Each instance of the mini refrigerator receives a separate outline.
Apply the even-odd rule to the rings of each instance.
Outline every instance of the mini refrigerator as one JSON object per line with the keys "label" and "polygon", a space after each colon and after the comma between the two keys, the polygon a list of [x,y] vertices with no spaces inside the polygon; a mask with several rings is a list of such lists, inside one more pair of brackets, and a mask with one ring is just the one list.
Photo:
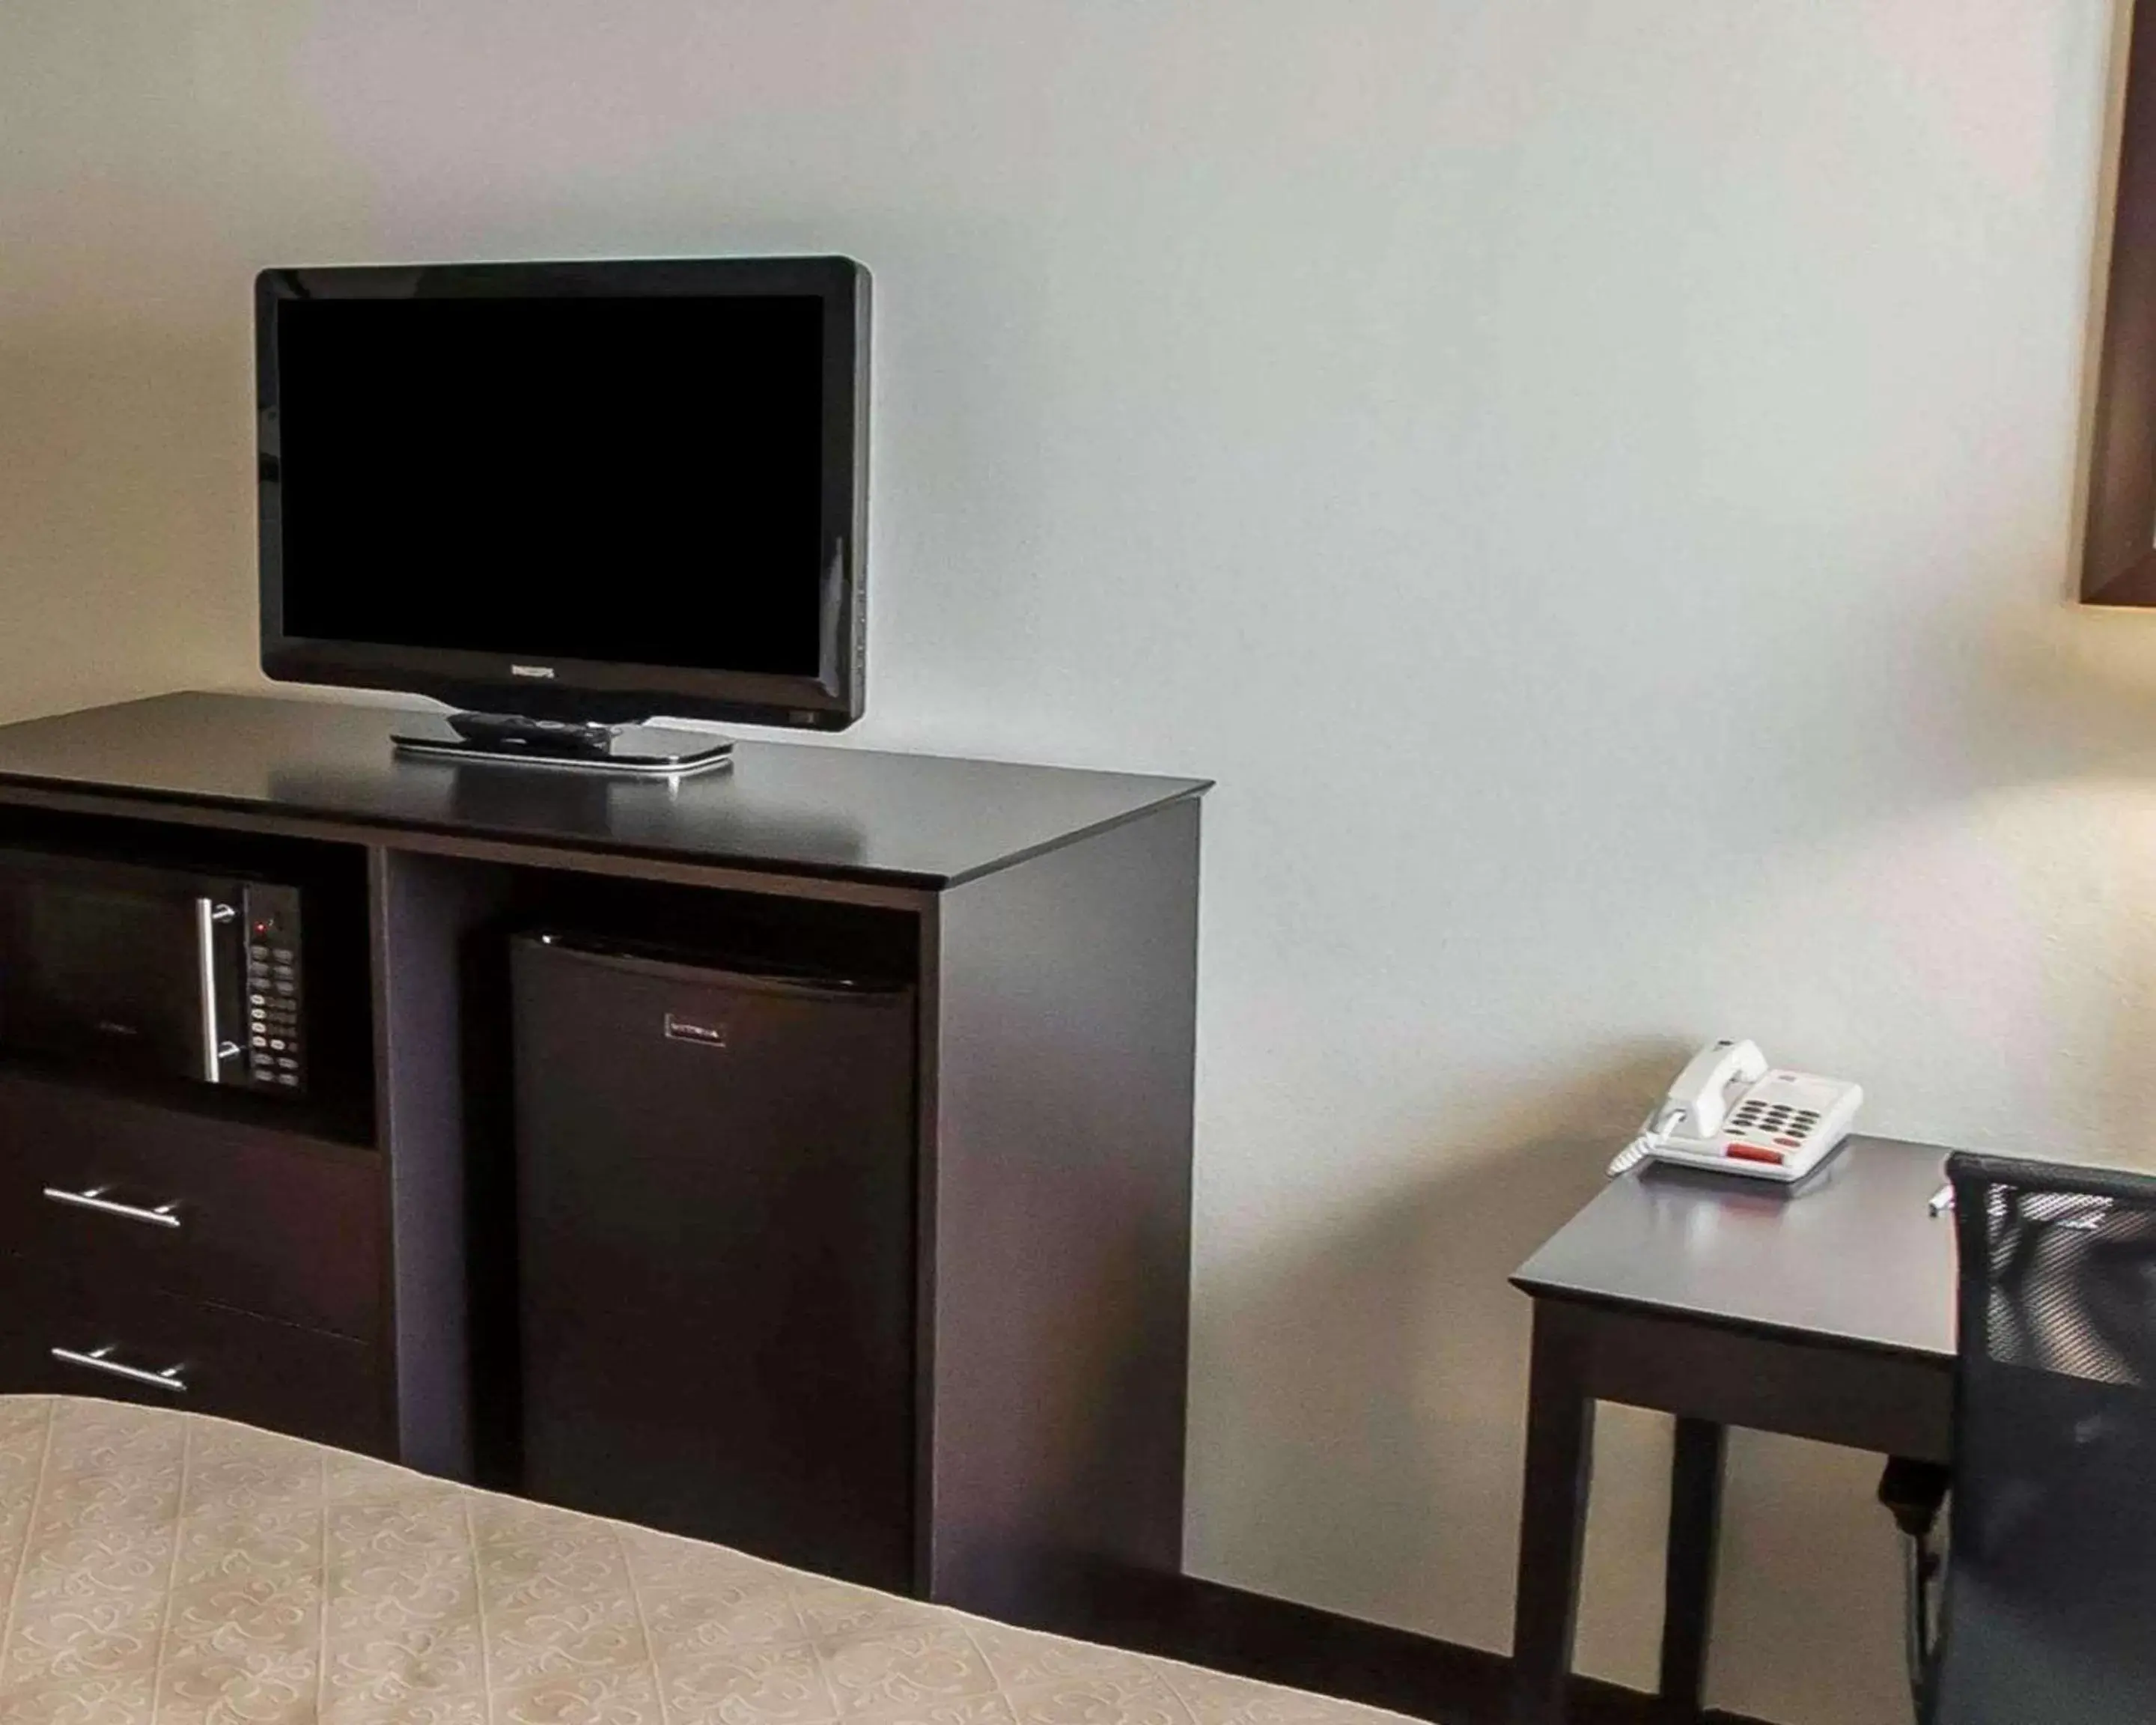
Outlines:
{"label": "mini refrigerator", "polygon": [[536,1498],[734,1546],[787,1563],[905,1593],[914,1580],[916,1235],[916,995],[909,984],[773,971],[554,932],[511,942],[522,1487]]}

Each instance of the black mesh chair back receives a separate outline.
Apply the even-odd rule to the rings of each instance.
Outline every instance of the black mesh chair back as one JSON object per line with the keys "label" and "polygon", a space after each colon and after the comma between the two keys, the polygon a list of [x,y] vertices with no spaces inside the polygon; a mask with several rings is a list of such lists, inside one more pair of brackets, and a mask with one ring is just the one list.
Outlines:
{"label": "black mesh chair back", "polygon": [[1923,1714],[1928,1725],[2117,1725],[2156,1719],[2156,1178],[1958,1154],[1950,1160],[1959,1248],[1959,1332],[1949,1554],[1943,1623]]}

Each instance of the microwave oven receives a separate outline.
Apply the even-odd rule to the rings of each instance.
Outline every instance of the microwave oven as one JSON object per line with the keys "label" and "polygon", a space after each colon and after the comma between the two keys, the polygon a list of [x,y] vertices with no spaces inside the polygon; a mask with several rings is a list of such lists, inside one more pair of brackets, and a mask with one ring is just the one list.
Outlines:
{"label": "microwave oven", "polygon": [[285,1097],[300,1097],[309,1090],[302,893],[295,886],[78,856],[0,849],[0,1055],[26,1055],[126,1078],[184,1080]]}

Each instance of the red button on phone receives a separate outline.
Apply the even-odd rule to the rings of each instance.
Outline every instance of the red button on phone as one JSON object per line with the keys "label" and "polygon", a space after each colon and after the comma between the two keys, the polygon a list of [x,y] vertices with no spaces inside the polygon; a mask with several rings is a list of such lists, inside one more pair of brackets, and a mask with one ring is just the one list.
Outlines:
{"label": "red button on phone", "polygon": [[1727,1158],[1779,1166],[1786,1163],[1786,1158],[1781,1151],[1762,1147],[1732,1143],[1727,1147],[1725,1153]]}

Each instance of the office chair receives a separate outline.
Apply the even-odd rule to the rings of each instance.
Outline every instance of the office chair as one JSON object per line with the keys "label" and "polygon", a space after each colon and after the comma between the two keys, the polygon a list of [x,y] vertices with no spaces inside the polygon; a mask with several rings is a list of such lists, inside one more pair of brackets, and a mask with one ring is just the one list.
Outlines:
{"label": "office chair", "polygon": [[2156,1719],[2156,1178],[1960,1154],[1950,1158],[1960,1263],[1953,1488],[1942,1622],[1918,1709],[1927,1725],[2113,1725]]}

